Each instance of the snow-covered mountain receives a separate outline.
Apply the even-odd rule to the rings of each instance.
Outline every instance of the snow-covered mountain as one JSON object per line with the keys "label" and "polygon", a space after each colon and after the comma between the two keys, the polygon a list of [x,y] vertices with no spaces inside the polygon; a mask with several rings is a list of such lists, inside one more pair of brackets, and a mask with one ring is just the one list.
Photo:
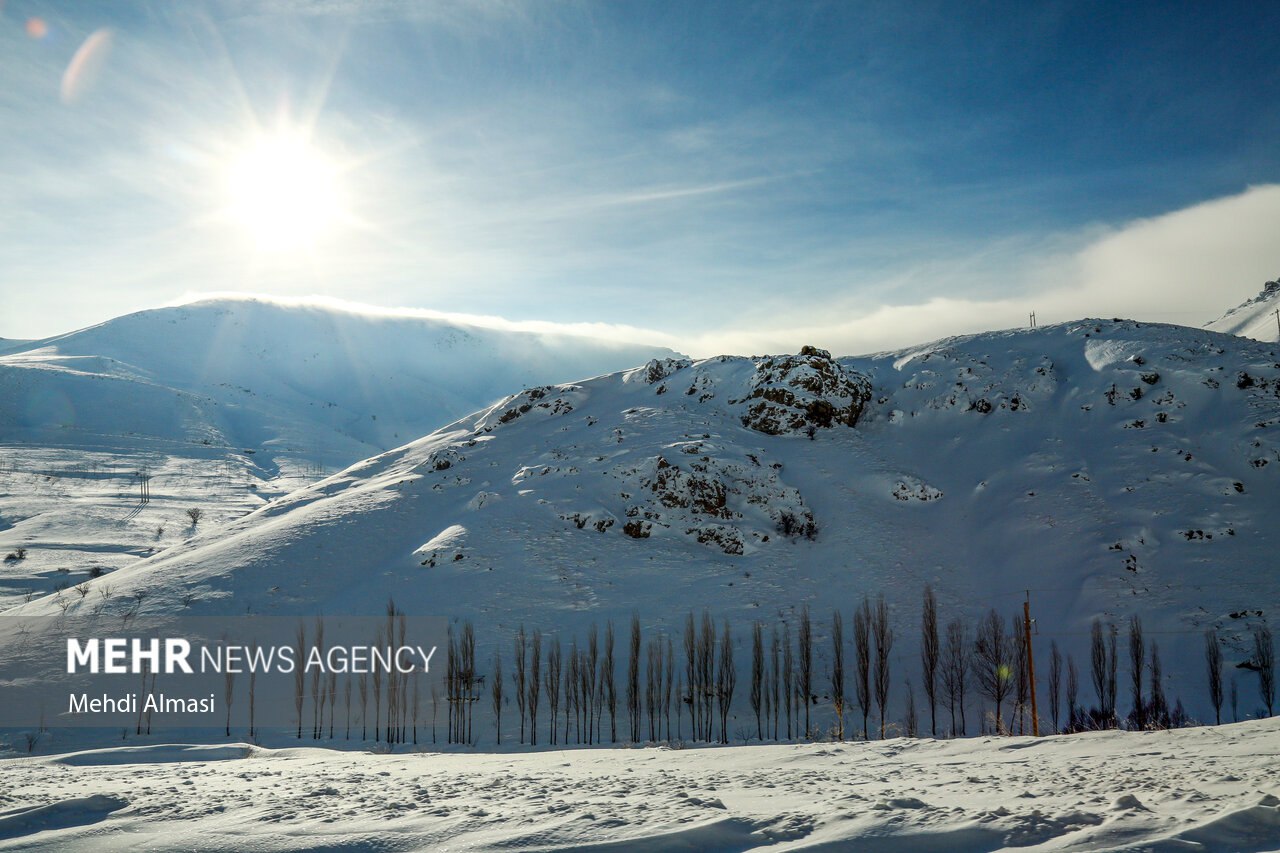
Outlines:
{"label": "snow-covered mountain", "polygon": [[1221,317],[1207,324],[1206,328],[1215,331],[1247,337],[1263,341],[1277,341],[1280,337],[1280,324],[1277,323],[1276,312],[1280,307],[1280,280],[1266,282],[1263,290],[1256,296],[1228,311]]}
{"label": "snow-covered mountain", "polygon": [[0,548],[26,548],[30,557],[5,563],[0,573],[0,602],[32,591],[47,592],[66,580],[66,570],[107,572],[180,541],[193,530],[186,510],[200,510],[206,527],[245,514],[270,499],[370,456],[405,443],[524,386],[581,379],[673,355],[669,350],[577,336],[506,331],[418,317],[379,315],[325,307],[232,297],[140,312],[75,332],[42,340],[0,343]]}
{"label": "snow-covered mountain", "polygon": [[662,348],[617,343],[598,338],[506,331],[419,317],[371,314],[303,304],[286,304],[251,298],[226,298],[138,312],[65,335],[34,341],[7,341],[0,357],[0,392],[8,403],[0,413],[0,442],[130,449],[139,442],[256,449],[341,466],[404,443],[488,404],[521,386],[579,379],[629,367],[671,352]]}
{"label": "snow-covered mountain", "polygon": [[[820,659],[830,610],[849,611],[866,596],[885,595],[895,616],[898,672],[914,678],[921,587],[936,588],[943,618],[1019,610],[1029,589],[1041,647],[1055,640],[1085,668],[1090,621],[1140,614],[1165,655],[1166,693],[1203,716],[1203,630],[1222,630],[1232,663],[1245,659],[1245,631],[1270,613],[1280,594],[1274,556],[1280,548],[1280,359],[1274,346],[1208,331],[1127,321],[1087,320],[1034,330],[986,333],[868,357],[833,359],[820,350],[767,358],[655,359],[643,367],[576,383],[529,388],[424,437],[273,501],[217,529],[203,525],[188,539],[111,575],[112,607],[143,600],[143,615],[378,613],[392,594],[404,609],[474,620],[486,657],[522,623],[568,637],[593,622],[641,617],[647,631],[676,631],[688,610],[706,608],[735,624],[740,645],[751,622],[791,620],[805,603],[814,611]],[[94,619],[92,608],[74,603],[65,616],[49,596],[0,612],[0,643],[57,619]],[[1246,713],[1256,705],[1252,673],[1239,675]]]}

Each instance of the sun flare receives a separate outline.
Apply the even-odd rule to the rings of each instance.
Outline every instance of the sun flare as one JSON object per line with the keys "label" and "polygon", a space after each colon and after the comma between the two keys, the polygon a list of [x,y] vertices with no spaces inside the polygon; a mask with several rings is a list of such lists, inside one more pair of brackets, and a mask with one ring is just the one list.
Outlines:
{"label": "sun flare", "polygon": [[338,170],[332,161],[301,135],[278,133],[257,140],[243,149],[229,161],[226,176],[227,210],[229,219],[241,227],[261,250],[280,252],[311,247],[344,217]]}

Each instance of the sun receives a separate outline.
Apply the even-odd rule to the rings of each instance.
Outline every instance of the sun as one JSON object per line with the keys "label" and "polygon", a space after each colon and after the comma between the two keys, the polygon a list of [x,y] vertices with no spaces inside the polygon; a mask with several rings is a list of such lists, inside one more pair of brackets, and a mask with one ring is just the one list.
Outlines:
{"label": "sun", "polygon": [[345,216],[337,165],[299,133],[277,132],[260,138],[245,146],[229,159],[225,172],[226,213],[230,221],[242,228],[259,249],[271,252],[286,252],[313,247],[321,238],[327,236]]}

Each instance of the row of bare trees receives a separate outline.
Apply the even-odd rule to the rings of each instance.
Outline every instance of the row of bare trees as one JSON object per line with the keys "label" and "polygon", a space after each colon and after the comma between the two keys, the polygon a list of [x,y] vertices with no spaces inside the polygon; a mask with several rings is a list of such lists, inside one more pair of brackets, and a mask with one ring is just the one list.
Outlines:
{"label": "row of bare trees", "polygon": [[[678,637],[660,630],[647,633],[634,615],[625,640],[626,668],[619,674],[613,621],[588,626],[583,640],[518,629],[513,642],[511,682],[504,681],[501,649],[496,650],[487,682],[496,734],[501,743],[503,708],[513,704],[519,718],[519,742],[572,745],[605,743],[630,742],[685,740],[728,743],[731,738],[783,741],[859,737],[889,735],[894,632],[885,598],[865,598],[853,609],[848,636],[843,613],[834,610],[829,624],[826,673],[817,672],[814,623],[806,605],[791,620],[751,624],[749,704],[755,731],[742,724],[730,732],[737,691],[734,635],[727,618],[718,629],[709,611],[687,614]],[[992,608],[971,627],[958,615],[940,629],[938,605],[932,589],[925,586],[921,609],[920,670],[930,735],[966,736],[970,729],[967,710],[975,698],[983,703],[980,730],[1021,735],[1032,730],[1030,636],[1022,612],[1006,619]],[[1127,625],[1130,710],[1122,719],[1118,711],[1120,641],[1118,627],[1095,619],[1091,626],[1088,667],[1095,702],[1082,704],[1080,672],[1073,657],[1052,640],[1040,709],[1055,733],[1110,728],[1168,728],[1188,722],[1180,701],[1167,702],[1159,643],[1147,641],[1140,616],[1133,615]],[[418,742],[421,696],[417,677],[377,671],[356,679],[361,738],[393,744]],[[443,698],[447,706],[446,737],[449,743],[476,744],[474,712],[487,680],[477,670],[475,631],[469,622],[449,631]],[[336,674],[311,674],[309,686],[299,668],[294,686],[299,739],[303,733],[304,706],[310,698],[312,738],[334,737],[338,688]],[[1262,625],[1252,632],[1252,656],[1241,667],[1256,672],[1266,714],[1274,714],[1274,649],[1270,630]],[[1204,634],[1208,696],[1220,724],[1225,697],[1223,644],[1215,630]],[[404,644],[405,616],[391,603],[374,644]],[[904,679],[902,732],[913,736],[918,730],[914,685]],[[829,730],[815,724],[813,710],[827,704],[833,722]],[[348,739],[353,718],[351,677],[344,686]],[[436,740],[437,689],[431,688],[431,741]],[[317,620],[310,645],[323,645],[324,620]],[[300,659],[309,639],[300,625],[296,640]],[[1239,720],[1237,685],[1231,679],[1231,705]],[[225,689],[229,716],[232,684]]]}

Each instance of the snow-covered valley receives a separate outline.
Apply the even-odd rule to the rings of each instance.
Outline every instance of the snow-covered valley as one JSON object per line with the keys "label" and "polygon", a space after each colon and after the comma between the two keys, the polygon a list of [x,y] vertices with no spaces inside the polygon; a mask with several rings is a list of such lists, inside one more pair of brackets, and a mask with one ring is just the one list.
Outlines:
{"label": "snow-covered valley", "polygon": [[1108,732],[1042,739],[985,737],[945,741],[897,739],[867,743],[691,748],[588,749],[517,754],[371,754],[308,749],[267,750],[245,744],[210,747],[170,745],[119,748],[5,761],[0,799],[0,849],[39,851],[272,851],[563,850],[711,851],[776,850],[943,851],[1228,851],[1258,853],[1280,849],[1280,788],[1274,772],[1280,753],[1280,726],[1273,720],[1161,732]]}
{"label": "snow-covered valley", "polygon": [[[1280,850],[1279,792],[1272,779],[1280,733],[1262,705],[1252,642],[1280,599],[1274,518],[1280,507],[1280,358],[1274,345],[1204,330],[1117,320],[1085,320],[1032,330],[995,332],[845,359],[808,347],[792,355],[689,360],[666,352],[616,354],[642,366],[559,385],[536,380],[517,393],[491,393],[506,374],[473,380],[474,410],[409,443],[383,450],[434,406],[396,371],[379,392],[395,402],[377,424],[315,415],[316,400],[351,388],[349,377],[309,389],[269,371],[260,406],[204,396],[203,409],[152,410],[156,400],[198,398],[204,379],[188,378],[190,390],[120,377],[123,360],[87,373],[43,346],[2,357],[0,367],[20,405],[6,410],[0,486],[1,642],[7,691],[31,675],[41,637],[174,625],[189,617],[377,615],[387,604],[475,628],[480,673],[511,672],[512,641],[521,627],[543,632],[547,648],[577,648],[612,624],[622,646],[633,615],[646,643],[680,651],[685,620],[706,613],[727,635],[740,673],[723,725],[727,748],[690,740],[676,689],[677,732],[618,736],[619,747],[565,750],[523,746],[512,690],[505,695],[501,741],[485,692],[467,745],[448,744],[443,720],[401,746],[260,727],[248,745],[244,701],[233,708],[230,737],[202,736],[203,746],[166,746],[191,733],[63,730],[5,733],[0,843],[18,849],[572,849],[614,845],[627,849],[860,849]],[[920,599],[926,584],[935,591],[942,623],[960,620],[966,650],[985,613],[1007,621],[1031,598],[1043,729],[1069,714],[1061,697],[1047,707],[1050,643],[1080,667],[1079,707],[1097,703],[1088,668],[1091,624],[1124,626],[1139,615],[1165,666],[1142,676],[1195,721],[1213,720],[1204,667],[1205,631],[1221,638],[1230,697],[1220,727],[1027,738],[901,738],[933,728],[920,675]],[[833,619],[883,595],[895,637],[883,709],[888,740],[834,743]],[[760,735],[747,697],[753,624],[791,640],[810,611],[814,654],[809,736]],[[965,735],[996,728],[992,704],[971,684],[960,703]],[[60,429],[36,403],[62,395],[75,403],[75,428]],[[843,709],[848,739],[862,737],[851,685]],[[358,413],[373,405],[364,393],[334,408]],[[569,723],[544,711],[540,744],[554,727]],[[943,704],[937,733],[954,731]],[[249,326],[260,306],[236,308]]]}

